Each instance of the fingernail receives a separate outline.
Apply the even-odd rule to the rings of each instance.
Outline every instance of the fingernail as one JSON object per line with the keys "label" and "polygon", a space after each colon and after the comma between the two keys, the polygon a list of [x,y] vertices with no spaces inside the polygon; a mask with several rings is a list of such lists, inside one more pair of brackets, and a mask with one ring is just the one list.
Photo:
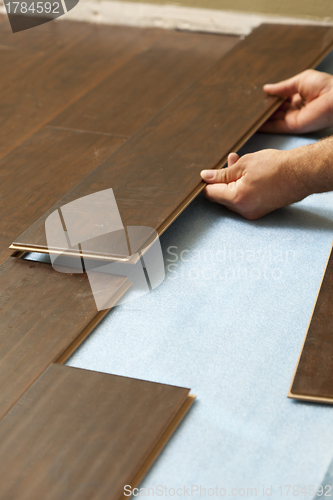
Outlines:
{"label": "fingernail", "polygon": [[201,177],[205,180],[213,180],[215,177],[215,172],[210,170],[203,170],[201,173]]}

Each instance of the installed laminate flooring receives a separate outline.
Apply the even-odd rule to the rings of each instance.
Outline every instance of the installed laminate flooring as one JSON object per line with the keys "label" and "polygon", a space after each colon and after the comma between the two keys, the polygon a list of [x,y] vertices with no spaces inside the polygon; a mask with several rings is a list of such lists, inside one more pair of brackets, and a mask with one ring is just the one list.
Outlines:
{"label": "installed laminate flooring", "polygon": [[0,80],[0,158],[5,155],[87,92],[134,55],[162,35],[159,30],[148,30],[132,28],[100,26],[88,23],[62,22],[53,22],[16,34],[1,29],[7,24],[0,25],[0,65],[6,77]]}
{"label": "installed laminate flooring", "polygon": [[[1,316],[0,331],[0,420],[4,415],[51,363],[56,361],[79,336],[82,341],[107,312],[98,313],[86,274],[64,274],[54,271],[50,265],[32,262],[10,257],[0,268],[0,312]],[[119,298],[127,285],[119,276],[114,282],[115,297]]]}

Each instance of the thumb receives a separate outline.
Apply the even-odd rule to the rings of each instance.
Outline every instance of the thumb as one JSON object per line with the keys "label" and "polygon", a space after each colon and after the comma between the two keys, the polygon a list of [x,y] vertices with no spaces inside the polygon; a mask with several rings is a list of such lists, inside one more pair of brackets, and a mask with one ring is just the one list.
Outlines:
{"label": "thumb", "polygon": [[301,81],[301,74],[286,80],[279,82],[275,84],[268,84],[264,85],[263,90],[268,94],[277,96],[282,97],[289,97],[299,92]]}
{"label": "thumb", "polygon": [[228,157],[228,167],[230,167],[235,164],[238,160],[239,159],[239,155],[238,154],[233,152],[234,153],[230,153]]}

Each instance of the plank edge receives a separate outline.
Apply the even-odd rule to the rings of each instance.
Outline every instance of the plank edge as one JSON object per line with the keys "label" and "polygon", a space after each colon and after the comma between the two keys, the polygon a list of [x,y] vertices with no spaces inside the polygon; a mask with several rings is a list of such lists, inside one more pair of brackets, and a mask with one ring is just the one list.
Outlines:
{"label": "plank edge", "polygon": [[296,365],[294,371],[289,389],[287,396],[289,398],[307,401],[310,401],[326,403],[333,403],[333,399],[321,397],[301,395],[292,392],[292,388],[295,381],[296,376],[301,358],[307,338],[317,304],[323,283],[327,270],[330,259],[333,254],[333,244],[332,244],[326,263],[325,267],[317,293],[314,305],[311,314],[306,331],[302,344]]}

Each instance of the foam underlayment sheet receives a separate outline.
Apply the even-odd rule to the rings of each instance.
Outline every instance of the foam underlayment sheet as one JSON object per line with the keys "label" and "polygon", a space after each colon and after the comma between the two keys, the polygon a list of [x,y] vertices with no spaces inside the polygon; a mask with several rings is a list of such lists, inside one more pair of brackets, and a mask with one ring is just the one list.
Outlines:
{"label": "foam underlayment sheet", "polygon": [[[192,409],[140,487],[150,489],[150,497],[165,495],[178,497],[209,498],[214,488],[216,496],[268,496],[275,499],[287,496],[287,485],[307,488],[298,498],[313,498],[310,486],[321,484],[333,455],[333,407],[293,401],[286,397],[333,239],[333,193],[312,196],[302,202],[276,212],[258,221],[249,222],[219,206],[210,203],[201,196],[183,213],[161,238],[166,269],[166,280],[156,290],[132,303],[116,308],[110,313],[67,363],[72,366],[165,383],[189,387],[198,398]],[[241,153],[269,147],[288,149],[315,141],[313,137],[292,137],[257,134],[246,144]],[[330,55],[320,69],[333,72],[333,59]],[[216,487],[225,489],[216,495]],[[288,497],[295,497],[290,489]]]}

